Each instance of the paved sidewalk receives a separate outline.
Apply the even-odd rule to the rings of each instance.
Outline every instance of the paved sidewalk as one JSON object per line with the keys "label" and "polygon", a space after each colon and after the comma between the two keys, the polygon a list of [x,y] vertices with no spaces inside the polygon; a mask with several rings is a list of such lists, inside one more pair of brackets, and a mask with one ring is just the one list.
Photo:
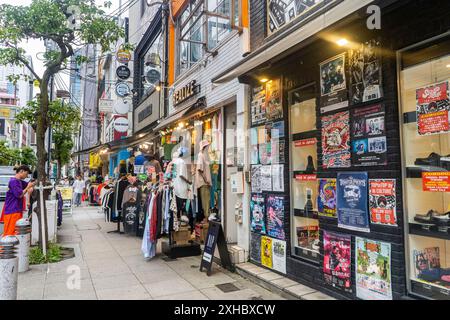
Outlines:
{"label": "paved sidewalk", "polygon": [[[225,299],[276,300],[284,298],[236,274],[214,265],[212,277],[199,272],[200,256],[181,258],[171,261],[164,261],[159,247],[157,258],[145,262],[140,250],[142,239],[125,235],[108,234],[107,231],[115,230],[117,224],[104,222],[104,217],[97,207],[82,207],[75,210],[72,217],[64,216],[63,225],[58,232],[60,243],[65,247],[74,247],[76,257],[54,264],[32,266],[30,271],[19,275],[18,299],[59,299],[63,300],[84,299],[94,300],[129,299],[138,300],[161,299],[184,300]],[[67,283],[71,284],[70,277],[79,270],[81,278],[79,289],[69,289]]]}

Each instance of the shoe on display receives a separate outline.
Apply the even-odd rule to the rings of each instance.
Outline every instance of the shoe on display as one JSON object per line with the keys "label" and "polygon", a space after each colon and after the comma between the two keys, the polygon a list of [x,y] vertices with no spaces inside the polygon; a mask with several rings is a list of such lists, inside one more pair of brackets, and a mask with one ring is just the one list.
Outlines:
{"label": "shoe on display", "polygon": [[450,212],[448,212],[446,213],[432,216],[432,222],[433,222],[439,225],[446,225],[444,226],[450,225]]}
{"label": "shoe on display", "polygon": [[415,164],[418,165],[422,165],[431,166],[440,167],[440,160],[441,156],[438,154],[433,152],[426,158],[418,158],[415,160]]}
{"label": "shoe on display", "polygon": [[308,156],[307,165],[305,172],[307,174],[313,174],[315,171],[314,163],[313,162],[313,158],[312,156]]}
{"label": "shoe on display", "polygon": [[436,216],[440,215],[440,213],[434,210],[430,210],[425,214],[416,214],[414,218],[414,221],[422,223],[432,224],[433,223],[432,219],[435,215]]}

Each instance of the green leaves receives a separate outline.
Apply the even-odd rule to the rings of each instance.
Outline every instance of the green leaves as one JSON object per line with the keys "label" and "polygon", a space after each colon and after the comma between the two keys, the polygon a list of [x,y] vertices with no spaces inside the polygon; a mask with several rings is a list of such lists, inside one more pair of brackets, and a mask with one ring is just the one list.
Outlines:
{"label": "green leaves", "polygon": [[10,148],[7,146],[5,141],[0,141],[0,165],[13,166],[17,164],[25,164],[31,166],[35,166],[37,161],[36,157],[34,153],[34,150],[29,147],[21,148],[23,149],[14,148]]}

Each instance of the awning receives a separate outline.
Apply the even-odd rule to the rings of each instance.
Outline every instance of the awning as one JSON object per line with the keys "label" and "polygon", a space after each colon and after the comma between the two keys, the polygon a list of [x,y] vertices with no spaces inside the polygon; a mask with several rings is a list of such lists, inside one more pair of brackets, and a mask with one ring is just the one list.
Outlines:
{"label": "awning", "polygon": [[168,117],[161,121],[154,129],[154,131],[158,131],[165,128],[166,127],[172,123],[178,121],[182,120],[186,117],[192,112],[203,107],[205,107],[205,98],[203,97],[198,99],[195,103],[180,110]]}
{"label": "awning", "polygon": [[262,64],[268,61],[275,62],[285,56],[289,49],[296,46],[343,19],[352,13],[360,9],[375,1],[371,0],[361,0],[357,1],[342,1],[337,4],[331,1],[326,7],[335,7],[331,10],[328,8],[321,11],[322,13],[315,16],[313,15],[298,23],[279,31],[279,33],[272,39],[227,70],[226,70],[212,79],[212,82],[218,84],[228,82],[253,70]]}

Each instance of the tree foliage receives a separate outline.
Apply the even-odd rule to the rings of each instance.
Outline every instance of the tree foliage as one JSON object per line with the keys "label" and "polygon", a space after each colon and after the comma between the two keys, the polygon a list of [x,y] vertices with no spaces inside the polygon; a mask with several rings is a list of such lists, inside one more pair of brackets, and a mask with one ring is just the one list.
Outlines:
{"label": "tree foliage", "polygon": [[31,166],[32,167],[36,165],[37,160],[33,149],[29,147],[25,147],[21,149],[17,148],[11,148],[7,146],[6,141],[0,141],[0,165],[5,166],[9,166],[22,165],[22,164]]}

